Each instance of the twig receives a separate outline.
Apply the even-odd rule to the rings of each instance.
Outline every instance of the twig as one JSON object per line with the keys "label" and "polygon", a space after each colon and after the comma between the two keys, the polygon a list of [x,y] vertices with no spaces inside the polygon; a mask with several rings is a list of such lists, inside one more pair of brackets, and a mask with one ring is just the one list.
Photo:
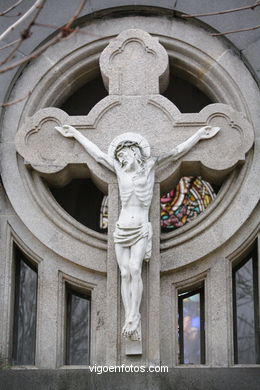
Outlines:
{"label": "twig", "polygon": [[260,5],[260,3],[258,2],[250,6],[246,6],[238,8],[231,9],[217,12],[213,12],[201,14],[192,14],[188,15],[182,14],[181,16],[184,18],[188,18],[201,17],[208,16],[219,15],[234,12],[250,9],[254,10],[254,9]]}
{"label": "twig", "polygon": [[9,15],[5,14],[7,15],[1,15],[4,16],[6,18],[11,18],[20,17],[22,14],[22,12],[20,12],[16,14]]}
{"label": "twig", "polygon": [[0,74],[13,69],[29,61],[30,60],[37,58],[40,54],[44,52],[47,48],[56,43],[62,39],[62,33],[59,33],[59,34],[43,45],[38,49],[33,52],[29,55],[22,59],[3,69],[0,69]]}
{"label": "twig", "polygon": [[[47,24],[46,24],[35,22],[34,25],[37,26],[41,27],[50,28],[54,30],[62,30],[63,28],[58,26]],[[78,31],[77,29],[77,33],[91,36],[98,38],[101,38],[101,35],[96,35],[98,34],[91,33],[87,31],[83,31],[79,29]],[[0,49],[1,51],[1,47]]]}
{"label": "twig", "polygon": [[44,23],[34,22],[35,27],[36,26],[50,28],[56,30],[60,29],[60,27],[55,25],[46,24]]}
{"label": "twig", "polygon": [[260,25],[257,25],[257,26],[246,28],[239,29],[225,32],[221,33],[213,33],[209,35],[214,36],[219,36],[226,35],[234,33],[242,32],[247,31],[255,30],[259,28],[260,28]]}
{"label": "twig", "polygon": [[[83,0],[78,8],[75,13],[64,27],[60,27],[48,24],[35,22],[33,23],[35,26],[44,27],[55,29],[61,31],[63,35],[63,37],[69,36],[73,33],[75,29],[72,28],[72,25],[79,15],[84,7],[87,1],[88,0]],[[78,33],[78,28],[77,31]]]}
{"label": "twig", "polygon": [[4,65],[5,64],[9,61],[10,61],[15,58],[15,54],[17,50],[18,50],[21,45],[23,41],[24,40],[20,39],[17,42],[17,44],[13,49],[1,63],[0,61],[0,66]]}
{"label": "twig", "polygon": [[87,31],[85,31],[79,30],[78,33],[81,34],[94,37],[95,38],[101,38],[101,35],[95,34],[96,33],[91,33]]}
{"label": "twig", "polygon": [[18,1],[10,7],[4,11],[0,13],[0,16],[4,16],[5,15],[9,12],[15,8],[25,0],[20,0]]}
{"label": "twig", "polygon": [[1,47],[0,46],[0,51],[7,48],[12,46],[21,40],[21,38],[18,39],[12,42]]}
{"label": "twig", "polygon": [[43,2],[41,6],[38,6],[37,5],[35,14],[33,18],[26,29],[21,33],[21,38],[24,40],[28,38],[32,35],[31,30],[31,29],[38,17],[40,13],[43,8],[44,4],[46,1],[47,0],[43,0]]}
{"label": "twig", "polygon": [[6,35],[12,31],[20,24],[30,15],[36,10],[37,10],[37,16],[39,12],[39,11],[42,7],[44,4],[46,0],[37,0],[33,6],[19,19],[5,30],[0,37],[0,41],[4,39]]}
{"label": "twig", "polygon": [[64,38],[70,35],[74,30],[72,27],[72,25],[77,18],[79,16],[87,1],[88,0],[83,0],[80,5],[79,7],[71,18],[68,22],[64,27],[60,28],[60,30],[62,33],[62,35]]}
{"label": "twig", "polygon": [[23,41],[29,38],[32,34],[31,29],[35,22],[35,21],[37,18],[43,7],[43,5],[46,0],[44,0],[41,6],[38,6],[34,9],[36,9],[36,11],[33,18],[29,24],[26,28],[26,29],[21,32],[21,36],[20,40],[17,41],[17,45],[16,46],[7,56],[1,63],[0,61],[0,66],[4,65],[5,64],[9,61],[12,61],[16,56],[15,54],[22,44]]}
{"label": "twig", "polygon": [[78,9],[77,9],[75,13],[66,25],[67,28],[69,29],[80,14],[84,7],[87,1],[88,0],[83,0],[80,5]]}
{"label": "twig", "polygon": [[[71,27],[73,23],[79,15],[85,5],[87,0],[83,0],[80,6],[72,17],[65,26],[60,29],[59,33],[53,38],[40,47],[29,55],[22,59],[8,66],[3,69],[0,69],[0,74],[13,69],[31,60],[36,58],[46,50],[47,48],[63,39],[65,39],[78,32],[79,28],[73,28]],[[30,36],[30,30],[32,26],[37,23],[35,21],[38,15],[42,8],[42,6],[46,0],[37,0],[33,7],[29,10],[31,14],[32,10],[38,9],[33,19],[28,26],[21,35],[21,42],[19,41],[18,45],[20,45],[22,41]],[[8,57],[4,60],[2,64],[6,63],[11,57],[14,54],[17,49],[17,46]],[[19,21],[24,20],[24,16]],[[28,11],[27,14],[28,17]]]}
{"label": "twig", "polygon": [[79,32],[80,27],[75,27],[77,28],[72,29],[70,33],[71,34],[65,35],[64,34],[63,32],[62,34],[62,40],[66,40],[69,39],[76,34],[80,32],[80,30]]}
{"label": "twig", "polygon": [[17,99],[18,100],[11,101],[4,103],[0,103],[0,107],[6,107],[10,106],[14,104],[16,104],[24,100],[31,95],[32,92],[30,90],[26,95],[21,98]]}

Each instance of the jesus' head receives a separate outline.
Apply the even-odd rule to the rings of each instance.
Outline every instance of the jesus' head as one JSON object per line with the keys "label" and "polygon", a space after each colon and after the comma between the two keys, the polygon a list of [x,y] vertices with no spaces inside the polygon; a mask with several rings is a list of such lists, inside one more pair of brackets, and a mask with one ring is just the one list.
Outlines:
{"label": "jesus' head", "polygon": [[119,162],[122,168],[126,168],[132,166],[137,161],[138,165],[143,166],[143,164],[146,158],[145,157],[142,153],[142,149],[140,147],[137,142],[126,140],[119,143],[116,148],[114,154],[115,159]]}

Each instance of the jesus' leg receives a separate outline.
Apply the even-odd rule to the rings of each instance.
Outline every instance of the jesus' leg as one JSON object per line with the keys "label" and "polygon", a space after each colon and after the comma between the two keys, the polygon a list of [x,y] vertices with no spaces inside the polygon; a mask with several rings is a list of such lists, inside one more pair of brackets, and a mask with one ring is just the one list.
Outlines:
{"label": "jesus' leg", "polygon": [[115,248],[117,260],[120,269],[121,275],[121,292],[125,313],[125,323],[122,330],[123,334],[127,325],[131,307],[130,306],[131,295],[130,290],[130,273],[129,264],[130,254],[130,250],[128,247],[124,247],[119,244],[115,244]]}
{"label": "jesus' leg", "polygon": [[131,295],[130,312],[128,317],[128,321],[127,325],[125,329],[125,334],[128,336],[135,335],[135,334],[140,323],[140,305],[142,296],[143,286],[141,275],[142,269],[142,264],[144,256],[146,249],[147,241],[147,237],[141,239],[135,244],[131,248],[131,253],[129,265],[131,278],[130,287]]}

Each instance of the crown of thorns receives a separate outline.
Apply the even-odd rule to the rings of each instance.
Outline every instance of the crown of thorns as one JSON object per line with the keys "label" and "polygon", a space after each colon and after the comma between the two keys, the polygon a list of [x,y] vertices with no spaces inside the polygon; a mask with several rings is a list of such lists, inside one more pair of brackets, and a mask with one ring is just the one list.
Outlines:
{"label": "crown of thorns", "polygon": [[125,140],[127,141],[123,141],[118,144],[114,152],[115,159],[116,157],[117,159],[117,155],[119,151],[126,147],[130,147],[133,146],[138,147],[141,153],[142,156],[142,149],[138,143],[133,141]]}

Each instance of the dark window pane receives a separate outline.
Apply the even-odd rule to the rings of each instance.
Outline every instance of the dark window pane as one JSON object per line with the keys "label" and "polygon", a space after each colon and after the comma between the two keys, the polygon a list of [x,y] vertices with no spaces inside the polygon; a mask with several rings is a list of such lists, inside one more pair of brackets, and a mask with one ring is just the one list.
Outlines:
{"label": "dark window pane", "polygon": [[88,227],[92,229],[101,233],[106,233],[108,229],[103,229],[100,225],[100,211],[102,202],[104,195],[93,183],[90,179],[83,178],[85,179],[75,179],[65,186],[60,188],[50,187],[50,191],[56,200],[61,206],[64,210],[79,222]]}
{"label": "dark window pane", "polygon": [[68,291],[67,334],[67,359],[66,364],[73,365],[85,365],[89,364],[90,346],[90,298],[86,296],[81,295],[71,291]]}
{"label": "dark window pane", "polygon": [[35,361],[36,324],[37,300],[37,271],[31,267],[27,260],[23,258],[22,254],[18,251],[16,251],[17,254],[16,259],[16,267],[15,274],[16,272],[15,301],[14,324],[13,353],[13,364],[26,365],[33,365]]}
{"label": "dark window pane", "polygon": [[87,115],[94,106],[102,99],[106,97],[108,93],[103,83],[102,77],[100,72],[95,78],[84,85],[76,91],[62,104],[60,108],[65,111],[70,115]]}
{"label": "dark window pane", "polygon": [[204,344],[204,298],[203,289],[192,293],[179,294],[179,335],[180,357],[180,363],[185,364],[199,364],[204,363],[205,359]]}
{"label": "dark window pane", "polygon": [[234,270],[233,278],[234,288],[234,317],[235,353],[235,363],[242,364],[254,364],[258,362],[257,351],[259,340],[259,335],[257,323],[257,267],[256,258],[250,257],[245,263]]}
{"label": "dark window pane", "polygon": [[175,104],[181,112],[186,113],[192,113],[201,111],[204,107],[212,103],[212,100],[194,85],[184,79],[177,76],[171,70],[170,77],[170,81],[166,91],[162,94],[167,98]]}
{"label": "dark window pane", "polygon": [[[181,112],[190,113],[201,111],[204,107],[212,103],[213,101],[193,84],[180,77],[177,76],[171,72],[170,77],[170,81],[166,91],[162,94],[175,104]],[[101,74],[99,73],[94,79],[90,81],[75,92],[62,104],[60,108],[67,112],[70,115],[87,115],[92,108],[102,99],[106,97],[108,93],[103,83]]]}

